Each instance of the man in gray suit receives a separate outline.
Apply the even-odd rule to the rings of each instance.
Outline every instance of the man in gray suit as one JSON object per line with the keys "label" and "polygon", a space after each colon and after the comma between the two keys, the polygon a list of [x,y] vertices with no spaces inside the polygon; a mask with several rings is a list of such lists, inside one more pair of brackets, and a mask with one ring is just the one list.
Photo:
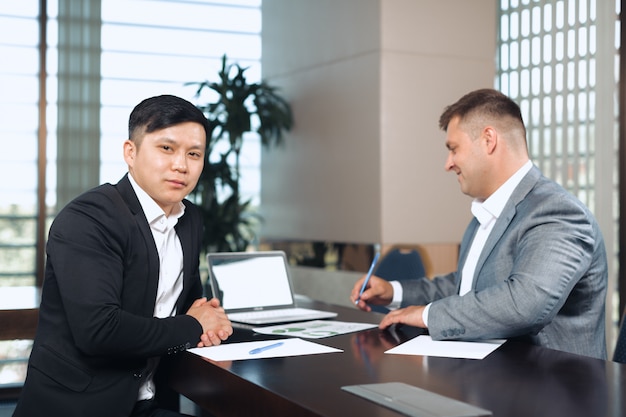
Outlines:
{"label": "man in gray suit", "polygon": [[607,355],[605,336],[605,301],[607,285],[607,259],[602,234],[592,213],[576,198],[556,183],[546,178],[530,161],[526,141],[526,131],[518,105],[501,93],[490,89],[473,91],[446,108],[439,120],[439,127],[446,132],[446,145],[449,150],[444,169],[456,173],[462,192],[473,198],[472,207],[473,218],[462,239],[457,272],[431,279],[423,277],[391,283],[373,275],[361,297],[358,297],[364,278],[355,283],[350,297],[361,310],[371,311],[369,304],[389,305],[393,310],[381,320],[379,327],[383,329],[395,324],[404,324],[427,328],[433,340],[475,340],[495,338],[520,339],[539,346],[605,359]]}

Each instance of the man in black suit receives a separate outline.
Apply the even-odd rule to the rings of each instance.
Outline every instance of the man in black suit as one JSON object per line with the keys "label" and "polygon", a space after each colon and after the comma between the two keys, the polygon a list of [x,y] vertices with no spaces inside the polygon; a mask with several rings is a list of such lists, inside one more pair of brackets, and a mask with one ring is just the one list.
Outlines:
{"label": "man in black suit", "polygon": [[203,168],[208,130],[207,121],[201,111],[187,101],[177,97],[164,95],[146,99],[136,106],[129,118],[129,139],[124,142],[124,156],[129,172],[115,185],[105,184],[88,191],[71,202],[58,214],[51,227],[47,247],[47,261],[37,333],[29,362],[27,378],[14,417],[61,416],[68,417],[103,416],[180,416],[179,412],[166,410],[174,407],[176,397],[161,380],[159,370],[168,356],[192,347],[218,345],[232,334],[232,326],[217,300],[203,298],[199,273],[202,221],[197,208],[184,199],[195,186]]}

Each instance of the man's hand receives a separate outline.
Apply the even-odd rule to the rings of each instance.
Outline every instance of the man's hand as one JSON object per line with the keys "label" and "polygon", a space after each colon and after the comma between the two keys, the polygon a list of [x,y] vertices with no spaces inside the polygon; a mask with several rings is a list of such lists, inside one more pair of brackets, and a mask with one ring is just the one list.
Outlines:
{"label": "man's hand", "polygon": [[353,304],[356,303],[357,298],[360,301],[356,304],[359,309],[370,312],[372,308],[367,304],[386,305],[390,304],[393,299],[393,288],[389,282],[376,276],[372,275],[365,290],[359,299],[359,293],[366,277],[366,276],[361,277],[355,284],[351,292],[350,298]]}
{"label": "man's hand", "polygon": [[384,329],[394,324],[404,324],[416,327],[427,328],[422,317],[425,306],[410,306],[405,308],[394,310],[387,314],[381,321],[379,325],[379,329]]}
{"label": "man's hand", "polygon": [[227,317],[225,312],[217,298],[213,298],[207,301],[206,297],[194,301],[194,302],[186,314],[196,318],[203,328],[203,333],[200,337],[200,341],[196,347],[213,346],[218,345],[229,337],[234,332],[230,321]]}

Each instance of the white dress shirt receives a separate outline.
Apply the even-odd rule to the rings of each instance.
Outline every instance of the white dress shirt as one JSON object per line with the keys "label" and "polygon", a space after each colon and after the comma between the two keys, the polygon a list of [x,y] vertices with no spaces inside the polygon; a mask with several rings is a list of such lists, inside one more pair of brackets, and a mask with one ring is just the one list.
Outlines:
{"label": "white dress shirt", "polygon": [[[174,228],[180,218],[184,213],[185,208],[182,202],[176,207],[168,217],[158,205],[135,181],[129,172],[129,180],[138,198],[150,227],[160,259],[159,277],[157,295],[154,312],[154,317],[165,318],[176,314],[176,302],[182,291],[183,282],[182,278],[183,256],[181,244]],[[148,363],[147,379],[140,388],[138,400],[144,400],[153,398],[155,394],[155,388],[153,380],[153,374],[158,364],[158,358],[151,358]]]}

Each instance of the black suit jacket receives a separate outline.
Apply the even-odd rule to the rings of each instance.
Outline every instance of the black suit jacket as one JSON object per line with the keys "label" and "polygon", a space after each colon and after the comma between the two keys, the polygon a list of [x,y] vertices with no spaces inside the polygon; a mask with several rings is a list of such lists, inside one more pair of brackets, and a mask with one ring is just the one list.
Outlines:
{"label": "black suit jacket", "polygon": [[[156,246],[141,206],[126,175],[117,185],[105,184],[83,194],[67,205],[58,215],[51,226],[47,247],[47,259],[37,333],[29,362],[27,378],[14,416],[128,416],[137,400],[138,389],[147,376],[145,372],[148,358],[171,355],[197,345],[203,328],[197,320],[184,314],[195,299],[202,297],[199,267],[202,226],[201,218],[195,206],[185,200],[186,210],[176,227],[183,251],[183,290],[177,304],[178,316],[161,319],[153,317],[159,274],[159,261]],[[157,392],[167,389],[157,385]]]}

